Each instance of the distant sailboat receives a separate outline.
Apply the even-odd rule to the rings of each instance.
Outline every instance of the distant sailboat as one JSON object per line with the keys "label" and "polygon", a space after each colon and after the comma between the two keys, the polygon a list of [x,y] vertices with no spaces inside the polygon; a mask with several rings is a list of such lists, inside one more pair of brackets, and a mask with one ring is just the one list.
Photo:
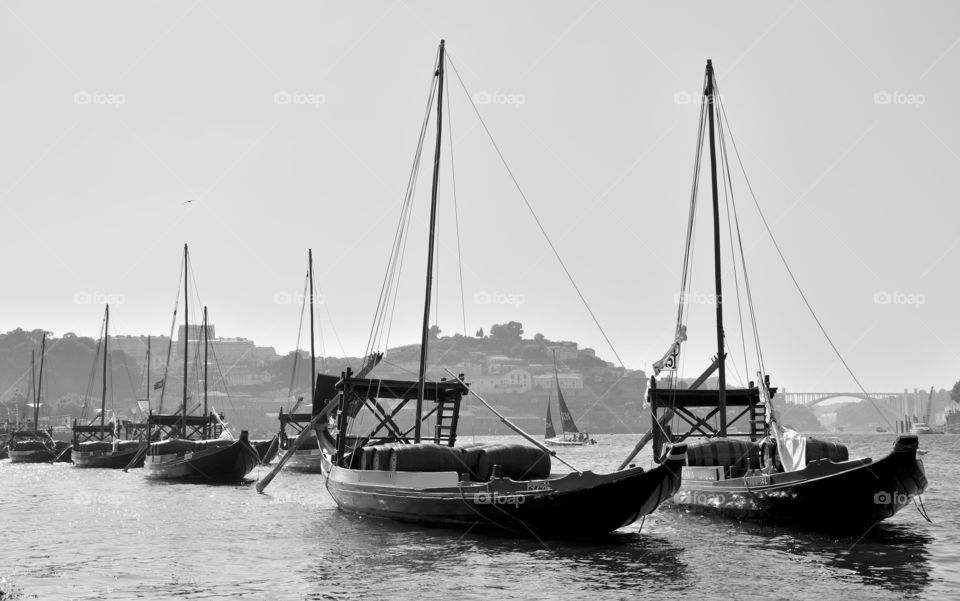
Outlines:
{"label": "distant sailboat", "polygon": [[[145,443],[133,437],[142,432],[143,424],[138,425],[128,422],[126,426],[127,440],[121,440],[121,434],[124,428],[117,420],[115,414],[110,423],[106,423],[106,403],[108,386],[109,336],[109,325],[110,313],[108,304],[105,309],[103,335],[101,342],[102,348],[102,373],[101,404],[99,414],[88,423],[84,424],[74,420],[73,427],[72,461],[77,468],[102,468],[119,469],[128,465]],[[134,467],[142,466],[142,453],[138,462]],[[94,360],[96,368],[97,356]]]}
{"label": "distant sailboat", "polygon": [[208,412],[207,393],[208,339],[207,316],[205,307],[202,330],[204,347],[203,360],[203,414],[191,415],[188,407],[189,347],[190,330],[188,317],[189,307],[188,283],[189,275],[189,261],[188,248],[184,244],[183,268],[184,306],[183,360],[184,364],[182,405],[178,413],[165,415],[151,412],[147,421],[147,438],[150,442],[146,454],[144,465],[146,477],[152,479],[205,482],[210,483],[239,482],[259,464],[259,455],[250,443],[247,431],[242,431],[239,439],[234,441],[216,412]]}
{"label": "distant sailboat", "polygon": [[50,463],[56,461],[68,462],[70,458],[66,450],[70,448],[68,443],[54,440],[50,432],[39,428],[39,409],[42,404],[42,387],[46,349],[46,333],[44,333],[41,341],[40,364],[39,376],[35,378],[35,366],[34,352],[31,350],[31,373],[30,394],[34,416],[32,432],[28,430],[19,430],[12,433],[8,448],[8,453],[11,463]]}
{"label": "distant sailboat", "polygon": [[555,382],[561,421],[561,436],[558,437],[551,418],[551,400],[549,396],[546,423],[545,442],[552,446],[580,446],[596,444],[596,440],[590,437],[588,433],[581,433],[573,419],[562,393],[556,363],[556,354],[554,351]]}

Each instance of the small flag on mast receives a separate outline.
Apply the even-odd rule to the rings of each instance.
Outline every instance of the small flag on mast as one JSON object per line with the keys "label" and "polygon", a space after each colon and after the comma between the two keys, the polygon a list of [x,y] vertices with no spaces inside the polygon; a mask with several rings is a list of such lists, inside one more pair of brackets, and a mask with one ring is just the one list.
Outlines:
{"label": "small flag on mast", "polygon": [[155,390],[160,389],[164,387],[164,379],[162,379],[154,383],[153,388]]}
{"label": "small flag on mast", "polygon": [[654,373],[655,378],[661,371],[676,371],[679,360],[680,347],[681,343],[687,339],[685,325],[679,325],[675,340],[668,351],[664,355],[661,359],[653,363]]}

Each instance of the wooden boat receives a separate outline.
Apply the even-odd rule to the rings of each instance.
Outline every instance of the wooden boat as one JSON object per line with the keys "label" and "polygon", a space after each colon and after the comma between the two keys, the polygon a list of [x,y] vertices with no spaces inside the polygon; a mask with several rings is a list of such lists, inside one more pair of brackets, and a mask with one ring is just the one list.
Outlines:
{"label": "wooden boat", "polygon": [[39,377],[35,377],[35,354],[31,350],[31,373],[30,392],[31,404],[34,411],[32,431],[21,429],[13,432],[7,445],[7,453],[11,463],[39,463],[70,462],[70,457],[67,451],[70,447],[68,442],[54,440],[51,431],[38,428],[39,418],[39,409],[42,404],[42,398],[46,335],[44,332],[41,343],[40,364]]}
{"label": "wooden boat", "polygon": [[[330,398],[319,392],[331,386],[336,393],[318,409],[312,410],[311,424],[320,448],[326,489],[340,509],[348,512],[430,526],[477,528],[512,536],[548,538],[604,535],[653,511],[678,489],[684,446],[680,445],[651,471],[632,466],[606,475],[580,470],[554,474],[552,460],[564,460],[506,419],[449,370],[452,379],[429,380],[427,376],[438,175],[441,154],[444,74],[448,60],[441,40],[428,109],[436,102],[436,149],[433,174],[425,298],[421,335],[419,372],[417,380],[397,380],[356,376],[348,368],[339,379],[318,373],[314,400]],[[506,424],[532,444],[456,446],[461,402],[468,392],[485,405]],[[372,335],[376,349],[378,326],[389,313],[397,279],[390,274],[404,245],[395,242]],[[256,487],[260,492],[310,432],[303,431],[278,466]],[[425,119],[414,164],[419,165],[427,123]],[[365,367],[380,361],[369,352]],[[335,414],[333,425],[325,420]]]}
{"label": "wooden boat", "polygon": [[[717,179],[718,171],[724,174],[730,206],[734,206],[724,140],[732,139],[723,128],[722,102],[715,98],[716,85],[711,61],[707,62],[695,176],[696,183],[707,126],[712,182],[717,353],[712,365],[688,388],[678,387],[675,377],[681,343],[687,339],[685,302],[679,309],[675,340],[670,349],[657,364],[647,392],[652,415],[655,459],[661,457],[663,444],[688,442],[682,485],[672,502],[681,509],[770,523],[784,523],[834,532],[860,532],[895,514],[926,489],[927,479],[917,455],[919,442],[915,435],[900,435],[889,454],[879,459],[850,459],[846,446],[805,437],[781,425],[772,404],[777,389],[770,386],[770,376],[758,370],[756,382],[750,381],[746,388],[729,388],[726,383],[723,307],[720,224]],[[691,200],[681,300],[687,296],[690,248],[696,203],[696,185]],[[671,372],[671,386],[659,387],[655,376],[661,371]],[[699,389],[712,373],[718,372],[717,390]],[[749,310],[757,344],[758,363],[763,367],[751,300]],[[715,126],[719,130],[722,165],[717,164]],[[751,299],[745,263],[742,272],[747,299]]]}
{"label": "wooden boat", "polygon": [[545,443],[551,446],[577,446],[594,445],[597,441],[587,433],[581,433],[577,427],[567,406],[560,386],[556,361],[556,354],[554,351],[555,381],[555,386],[558,398],[558,405],[561,417],[561,435],[558,436],[552,422],[551,413],[551,400],[549,396],[546,420]]}
{"label": "wooden boat", "polygon": [[[143,454],[138,452],[146,445],[146,439],[133,438],[143,433],[143,424],[136,424],[129,421],[121,423],[114,412],[114,420],[106,424],[106,408],[109,350],[109,304],[105,309],[103,335],[101,342],[103,356],[102,365],[101,405],[98,417],[85,424],[74,420],[72,429],[73,437],[71,456],[74,466],[80,468],[94,468],[121,469],[130,464],[136,458],[132,467],[142,467]],[[97,356],[94,360],[96,368]],[[149,374],[147,380],[149,385]]]}
{"label": "wooden boat", "polygon": [[[184,306],[183,385],[182,405],[178,414],[167,415],[151,411],[147,419],[146,439],[150,442],[145,451],[144,474],[148,479],[203,482],[208,483],[229,483],[242,481],[260,462],[260,456],[250,442],[247,431],[242,431],[239,439],[234,440],[218,415],[208,410],[207,388],[209,359],[209,352],[206,306],[204,312],[202,331],[204,347],[203,370],[203,412],[199,415],[191,415],[188,406],[189,352],[189,299],[188,276],[190,270],[188,248],[184,245],[183,265]],[[163,393],[159,404],[162,408]]]}

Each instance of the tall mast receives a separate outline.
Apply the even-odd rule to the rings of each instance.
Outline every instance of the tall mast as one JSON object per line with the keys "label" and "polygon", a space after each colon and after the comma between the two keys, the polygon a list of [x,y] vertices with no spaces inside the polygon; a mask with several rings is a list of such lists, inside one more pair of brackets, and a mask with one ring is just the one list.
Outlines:
{"label": "tall mast", "polygon": [[39,375],[38,377],[36,391],[36,398],[34,404],[34,417],[35,435],[38,434],[38,426],[39,408],[42,397],[42,387],[44,366],[46,333],[44,332],[42,339]]}
{"label": "tall mast", "polygon": [[438,80],[436,140],[431,199],[431,205],[424,314],[422,327],[421,350],[418,383],[418,389],[414,438],[418,444],[421,440],[421,429],[428,351],[430,305],[432,290],[433,262],[434,252],[439,172],[441,153],[443,90],[445,54],[445,41],[441,40],[439,49],[437,74]]}
{"label": "tall mast", "polygon": [[310,337],[311,371],[310,381],[311,393],[311,410],[314,415],[320,412],[319,404],[323,399],[316,399],[316,379],[317,381],[314,330],[314,291],[313,272],[312,249],[308,249],[308,277],[309,293],[310,315]]}
{"label": "tall mast", "polygon": [[108,345],[109,310],[109,305],[106,305],[105,312],[104,335],[104,343],[103,347],[104,353],[102,371],[102,392],[101,401],[100,424],[101,428],[100,433],[102,437],[105,420],[105,405],[107,389],[107,358],[109,354]]}
{"label": "tall mast", "polygon": [[181,434],[185,439],[187,434],[186,429],[187,404],[188,384],[187,386],[188,370],[188,351],[189,329],[188,313],[189,309],[188,282],[188,273],[189,269],[188,258],[188,249],[187,244],[184,244],[184,299],[185,303],[184,312],[184,358],[182,406],[181,417]]}
{"label": "tall mast", "polygon": [[724,347],[724,340],[722,302],[721,255],[720,221],[717,176],[717,165],[716,161],[714,111],[715,104],[714,89],[714,74],[712,61],[707,59],[706,76],[707,81],[704,93],[708,103],[709,139],[711,170],[713,217],[716,309],[717,354],[719,366],[718,381],[719,435],[725,438],[727,429]]}
{"label": "tall mast", "polygon": [[204,408],[203,412],[204,420],[204,438],[208,438],[207,431],[208,395],[208,387],[207,383],[208,371],[208,334],[207,307],[204,305],[203,312],[203,328],[204,344],[204,366],[203,377],[204,383],[203,396]]}
{"label": "tall mast", "polygon": [[37,427],[36,423],[37,413],[36,374],[35,369],[35,350],[31,348],[31,372],[30,393],[30,397],[34,407],[34,434],[37,434]]}
{"label": "tall mast", "polygon": [[151,352],[151,338],[148,334],[146,357],[146,401],[148,404],[148,411],[149,409],[150,400],[151,380],[150,374]]}

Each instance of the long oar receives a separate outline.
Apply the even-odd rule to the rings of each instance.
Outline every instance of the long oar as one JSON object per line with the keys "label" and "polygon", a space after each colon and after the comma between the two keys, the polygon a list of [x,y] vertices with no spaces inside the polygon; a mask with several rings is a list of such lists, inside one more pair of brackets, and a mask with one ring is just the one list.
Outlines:
{"label": "long oar", "polygon": [[555,451],[545,446],[525,432],[500,413],[491,405],[478,394],[467,386],[463,381],[450,370],[445,368],[445,371],[459,383],[468,389],[468,391],[500,419],[500,421],[537,447],[570,468],[581,474],[581,471],[558,456]]}
{"label": "long oar", "polygon": [[139,461],[146,453],[149,447],[149,441],[142,445],[131,461],[121,470],[125,473],[130,469],[136,465]]}
{"label": "long oar", "polygon": [[303,429],[277,464],[267,475],[256,484],[256,489],[258,493],[262,493],[263,491],[280,471],[286,463],[306,440],[313,434],[315,426],[331,412],[333,408],[339,404],[339,397],[333,397],[324,408],[313,417],[307,427]]}
{"label": "long oar", "polygon": [[73,448],[73,444],[70,444],[54,457],[49,463],[56,463],[65,453],[69,451]]}

